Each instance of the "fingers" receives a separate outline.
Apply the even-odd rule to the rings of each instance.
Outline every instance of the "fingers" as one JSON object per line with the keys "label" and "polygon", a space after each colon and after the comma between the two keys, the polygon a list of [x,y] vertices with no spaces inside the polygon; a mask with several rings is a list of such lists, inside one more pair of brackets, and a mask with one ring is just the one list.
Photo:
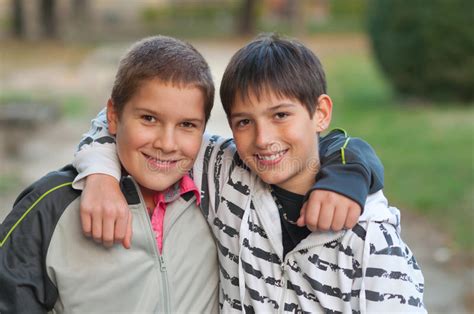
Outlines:
{"label": "fingers", "polygon": [[325,203],[327,204],[322,204],[320,214],[319,213],[318,228],[319,230],[326,231],[330,230],[333,219],[335,212],[335,208],[333,204],[331,203]]}
{"label": "fingers", "polygon": [[92,236],[95,241],[102,244],[107,247],[111,247],[116,242],[123,242],[124,246],[129,248],[131,243],[131,213],[117,181],[113,177],[106,175],[96,174],[88,177],[81,198],[81,222],[83,231],[86,236]]}
{"label": "fingers", "polygon": [[102,242],[104,246],[108,247],[112,247],[114,242],[114,230],[116,218],[115,220],[115,214],[112,210],[108,209],[105,209],[107,210],[103,210],[104,214],[102,218]]}
{"label": "fingers", "polygon": [[[84,218],[81,217],[84,225],[88,223],[92,225],[92,236],[95,241],[102,244],[107,247],[112,247],[114,243],[124,242],[128,236],[126,243],[129,244],[125,248],[130,248],[132,228],[131,222],[132,216],[128,208],[119,210],[108,207],[106,209],[93,211],[92,216],[90,215],[83,214]],[[82,230],[86,230],[84,226]]]}
{"label": "fingers", "polygon": [[94,240],[98,243],[102,243],[102,228],[103,224],[102,219],[102,212],[96,211],[95,210],[92,214],[92,236]]}
{"label": "fingers", "polygon": [[118,243],[123,242],[127,232],[128,225],[130,213],[128,209],[129,208],[124,209],[122,208],[118,213],[115,222],[115,231],[113,237],[115,243]]}
{"label": "fingers", "polygon": [[81,208],[81,215],[80,213],[82,229],[85,236],[90,237],[91,237],[92,233],[92,221],[90,213],[86,211]]}
{"label": "fingers", "polygon": [[298,226],[306,226],[309,230],[314,231],[318,230],[323,231],[339,231],[345,228],[350,229],[354,227],[358,221],[361,211],[361,207],[355,202],[353,200],[334,192],[322,190],[316,190],[312,191],[308,200],[303,207],[299,218],[297,222]]}
{"label": "fingers", "polygon": [[339,206],[335,208],[334,213],[330,229],[334,231],[339,231],[343,229],[346,222],[347,221],[346,216],[347,211],[345,207],[341,206]]}
{"label": "fingers", "polygon": [[131,247],[132,229],[132,220],[133,218],[131,212],[129,212],[128,219],[125,236],[122,242],[122,244],[124,247],[124,248],[128,249]]}
{"label": "fingers", "polygon": [[305,215],[306,227],[313,232],[318,230],[318,226],[321,208],[321,204],[318,202],[312,202],[311,204],[308,202]]}
{"label": "fingers", "polygon": [[299,227],[304,227],[306,224],[305,214],[306,212],[307,203],[305,202],[302,208],[301,207],[300,215],[296,222]]}
{"label": "fingers", "polygon": [[361,214],[361,208],[358,204],[354,204],[356,205],[351,206],[347,215],[344,225],[345,228],[350,229],[351,229],[356,225]]}

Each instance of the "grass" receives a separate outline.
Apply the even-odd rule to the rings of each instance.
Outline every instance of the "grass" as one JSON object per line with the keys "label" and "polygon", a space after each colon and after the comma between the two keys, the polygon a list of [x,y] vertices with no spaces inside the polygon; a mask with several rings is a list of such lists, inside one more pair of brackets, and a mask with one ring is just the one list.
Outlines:
{"label": "grass", "polygon": [[332,97],[335,105],[332,127],[344,127],[350,135],[363,138],[373,146],[385,166],[385,192],[391,203],[404,210],[412,210],[422,214],[435,221],[440,227],[450,231],[454,239],[454,244],[460,248],[474,249],[473,237],[474,217],[474,165],[473,161],[474,145],[474,106],[451,103],[436,104],[432,106],[425,103],[397,99],[387,83],[382,77],[370,57],[363,54],[352,54],[349,58],[347,55],[328,57],[323,60],[328,75],[329,93]]}

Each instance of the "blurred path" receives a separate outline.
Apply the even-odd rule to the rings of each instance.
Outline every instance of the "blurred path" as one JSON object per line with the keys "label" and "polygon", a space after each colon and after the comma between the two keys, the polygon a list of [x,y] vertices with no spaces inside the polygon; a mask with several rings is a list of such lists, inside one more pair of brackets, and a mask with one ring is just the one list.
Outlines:
{"label": "blurred path", "polygon": [[[472,312],[473,308],[474,272],[447,249],[449,239],[427,221],[402,209],[402,235],[415,253],[425,275],[425,303],[430,313],[469,313],[464,305],[469,304]],[[60,66],[54,68],[55,75],[51,75],[51,68],[45,69],[23,70],[0,80],[0,86],[32,88],[41,83],[41,88],[54,89],[58,88],[74,90],[88,96],[91,102],[91,112],[96,112],[104,105],[109,92],[118,59],[127,44],[100,47],[89,55],[74,72]],[[23,187],[50,171],[70,162],[80,135],[88,129],[89,117],[81,119],[62,120],[31,135],[22,147],[20,155],[16,160],[0,160],[0,171],[15,169],[18,174]],[[232,54],[241,46],[243,42],[195,42],[194,44],[210,63],[217,87],[225,67]],[[217,89],[215,106],[208,127],[208,131],[230,136],[224,113],[220,106]],[[0,196],[0,222],[9,209],[14,199],[22,188],[17,188],[7,195]],[[320,55],[335,53],[347,46],[330,39],[318,45],[325,49],[315,49]],[[355,46],[365,46],[360,40],[350,45]],[[63,80],[65,74],[68,80]]]}

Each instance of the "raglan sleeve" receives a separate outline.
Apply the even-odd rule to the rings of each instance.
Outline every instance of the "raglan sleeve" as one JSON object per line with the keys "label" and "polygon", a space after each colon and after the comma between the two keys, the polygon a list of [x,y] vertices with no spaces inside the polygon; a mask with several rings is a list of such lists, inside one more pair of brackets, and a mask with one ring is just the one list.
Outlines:
{"label": "raglan sleeve", "polygon": [[23,313],[45,313],[53,308],[58,296],[57,289],[47,274],[45,253],[49,236],[48,218],[38,216],[36,211],[27,212],[33,205],[33,200],[37,199],[36,191],[32,190],[23,194],[23,197],[17,199],[15,206],[0,226],[0,313],[4,314]]}
{"label": "raglan sleeve", "polygon": [[121,166],[117,155],[115,137],[109,133],[107,118],[106,107],[91,121],[91,126],[88,132],[84,134],[79,144],[73,160],[73,165],[76,169],[79,175],[74,179],[73,188],[82,190],[84,187],[84,182],[86,177],[92,174],[105,174],[115,177],[119,182],[121,174]]}
{"label": "raglan sleeve", "polygon": [[329,190],[343,195],[355,201],[363,208],[368,194],[372,194],[383,188],[384,180],[384,171],[382,163],[371,146],[362,139],[349,137],[344,130],[337,129],[332,131],[320,140],[320,157],[321,167],[316,177],[316,182],[306,196],[307,198],[312,190]]}

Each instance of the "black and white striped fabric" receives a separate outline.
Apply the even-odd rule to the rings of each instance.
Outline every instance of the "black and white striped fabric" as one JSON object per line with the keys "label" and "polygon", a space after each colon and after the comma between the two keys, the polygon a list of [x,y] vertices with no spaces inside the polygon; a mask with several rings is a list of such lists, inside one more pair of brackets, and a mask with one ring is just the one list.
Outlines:
{"label": "black and white striped fabric", "polygon": [[267,185],[248,169],[238,156],[233,141],[213,136],[205,139],[198,159],[193,170],[195,180],[202,191],[202,208],[217,240],[220,269],[220,305],[223,313],[244,311],[248,313],[292,312],[307,313],[426,312],[423,303],[424,280],[419,266],[410,250],[400,238],[399,211],[393,207],[389,207],[382,191],[370,195],[358,224],[351,230],[334,233],[313,233],[303,241],[283,259],[282,235],[278,210]]}

